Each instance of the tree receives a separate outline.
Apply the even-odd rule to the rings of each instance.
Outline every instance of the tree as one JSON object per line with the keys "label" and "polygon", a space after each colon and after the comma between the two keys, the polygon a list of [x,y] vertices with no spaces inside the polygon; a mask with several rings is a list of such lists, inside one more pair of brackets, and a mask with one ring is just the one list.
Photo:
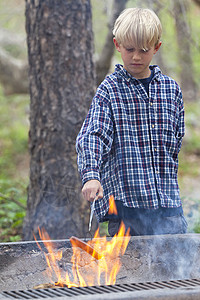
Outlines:
{"label": "tree", "polygon": [[[160,19],[161,17],[160,14],[166,5],[165,1],[155,0],[146,0],[142,1],[138,1],[142,7],[151,9],[157,14]],[[164,74],[168,74],[167,65],[165,60],[163,56],[163,48],[162,46],[153,58],[152,64],[154,64],[158,65],[163,73]],[[161,18],[161,23],[162,23],[162,19]],[[161,39],[162,41],[162,36]]]}
{"label": "tree", "polygon": [[27,214],[23,225],[23,239],[28,240],[33,239],[33,233],[37,235],[38,227],[46,229],[52,239],[67,238],[72,235],[85,236],[88,227],[89,211],[89,206],[82,201],[80,194],[81,186],[76,163],[75,140],[94,94],[95,80],[93,57],[93,39],[90,0],[51,0],[39,1],[26,0],[26,26],[29,64],[30,98],[30,136],[29,147],[31,160],[30,165],[30,181],[28,192]]}
{"label": "tree", "polygon": [[187,20],[187,13],[189,9],[189,2],[186,0],[173,0],[173,14],[175,21],[175,26],[177,34],[177,39],[179,51],[179,55],[178,57],[180,68],[180,79],[181,83],[180,83],[183,93],[185,100],[195,101],[197,96],[197,89],[196,84],[194,78],[193,65],[191,49],[191,32]]}
{"label": "tree", "polygon": [[114,47],[112,30],[114,25],[114,23],[117,18],[121,12],[121,11],[125,9],[126,5],[126,4],[128,0],[114,0],[113,2],[112,9],[112,13],[109,20],[108,25],[108,31],[103,48],[101,54],[99,58],[96,62],[97,86],[101,83],[107,74],[109,70],[115,47]]}
{"label": "tree", "polygon": [[[3,86],[4,92],[7,96],[8,94],[23,93],[28,93],[28,83],[27,72],[28,64],[26,59],[22,60],[14,57],[4,50],[4,46],[10,46],[20,48],[19,51],[24,52],[22,45],[22,40],[20,36],[14,35],[8,31],[0,29],[0,81]],[[103,47],[102,51],[99,56],[95,63],[96,65],[96,82],[98,86],[108,73],[114,52],[114,46],[113,42],[112,29],[115,21],[118,16],[123,9],[125,9],[128,0],[112,0],[112,8],[111,12],[109,16],[108,25],[108,31]]]}
{"label": "tree", "polygon": [[200,0],[194,0],[195,3],[199,6],[200,6]]}

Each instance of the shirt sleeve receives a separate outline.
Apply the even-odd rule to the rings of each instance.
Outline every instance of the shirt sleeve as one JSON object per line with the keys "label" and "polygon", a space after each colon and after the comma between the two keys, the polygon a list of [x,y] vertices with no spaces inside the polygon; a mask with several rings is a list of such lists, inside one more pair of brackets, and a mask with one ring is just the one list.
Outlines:
{"label": "shirt sleeve", "polygon": [[80,131],[77,137],[76,142],[77,159],[78,169],[82,180],[82,184],[89,180],[96,179],[100,181],[100,171],[103,160],[104,161],[111,150],[113,139],[113,124],[111,110],[110,108],[109,95],[108,91],[102,84],[98,89],[90,107],[89,111]]}
{"label": "shirt sleeve", "polygon": [[179,90],[177,98],[178,99],[179,107],[179,113],[176,133],[176,137],[178,142],[178,152],[180,151],[182,143],[182,140],[185,134],[185,129],[184,112],[184,105],[183,101],[182,94],[180,87],[179,86]]}

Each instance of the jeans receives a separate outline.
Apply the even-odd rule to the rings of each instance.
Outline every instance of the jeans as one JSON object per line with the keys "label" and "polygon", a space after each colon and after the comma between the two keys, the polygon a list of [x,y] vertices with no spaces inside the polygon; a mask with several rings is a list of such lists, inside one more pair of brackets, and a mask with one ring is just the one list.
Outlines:
{"label": "jeans", "polygon": [[125,225],[126,229],[130,228],[130,235],[134,236],[147,235],[173,234],[182,234],[186,233],[187,229],[187,223],[183,214],[172,216],[163,216],[152,214],[148,214],[146,215],[140,215],[135,218],[129,218],[114,220],[109,220],[108,227],[108,231],[110,235],[110,236],[114,236],[118,231],[122,220],[123,221]]}

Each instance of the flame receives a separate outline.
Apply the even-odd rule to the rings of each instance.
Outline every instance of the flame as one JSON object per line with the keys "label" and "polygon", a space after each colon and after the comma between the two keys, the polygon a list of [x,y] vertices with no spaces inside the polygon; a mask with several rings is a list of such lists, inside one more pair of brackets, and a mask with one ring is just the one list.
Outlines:
{"label": "flame", "polygon": [[113,214],[117,215],[118,214],[117,211],[116,205],[114,200],[114,196],[112,194],[109,198],[109,207],[108,214]]}
{"label": "flame", "polygon": [[[42,241],[48,252],[49,253],[44,253],[48,267],[47,269],[47,273],[53,283],[61,287],[67,286],[68,287],[78,287],[98,285],[108,285],[115,284],[117,275],[121,266],[120,258],[125,252],[130,239],[129,230],[125,231],[125,226],[122,221],[118,234],[108,241],[104,235],[104,237],[100,237],[98,229],[95,233],[94,238],[86,243],[82,242],[84,247],[80,248],[82,244],[81,240],[74,238],[70,239],[72,245],[73,253],[71,260],[72,265],[71,270],[67,271],[63,275],[63,270],[59,266],[59,262],[62,258],[62,251],[56,250],[47,233],[44,229],[38,231]],[[43,250],[39,243],[35,238],[39,248]],[[54,277],[57,281],[55,282]]]}

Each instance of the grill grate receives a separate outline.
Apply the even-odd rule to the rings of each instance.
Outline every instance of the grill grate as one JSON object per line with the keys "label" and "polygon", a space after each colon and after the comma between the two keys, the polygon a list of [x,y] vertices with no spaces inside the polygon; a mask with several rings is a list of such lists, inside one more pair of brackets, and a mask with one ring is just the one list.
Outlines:
{"label": "grill grate", "polygon": [[72,297],[77,297],[83,295],[91,295],[111,293],[128,292],[140,291],[160,289],[170,289],[187,288],[200,287],[200,279],[188,279],[184,280],[179,280],[156,282],[135,283],[125,284],[119,284],[107,286],[98,286],[71,288],[45,289],[35,290],[33,289],[27,290],[5,291],[0,294],[0,298],[21,299],[39,299],[43,298]]}

